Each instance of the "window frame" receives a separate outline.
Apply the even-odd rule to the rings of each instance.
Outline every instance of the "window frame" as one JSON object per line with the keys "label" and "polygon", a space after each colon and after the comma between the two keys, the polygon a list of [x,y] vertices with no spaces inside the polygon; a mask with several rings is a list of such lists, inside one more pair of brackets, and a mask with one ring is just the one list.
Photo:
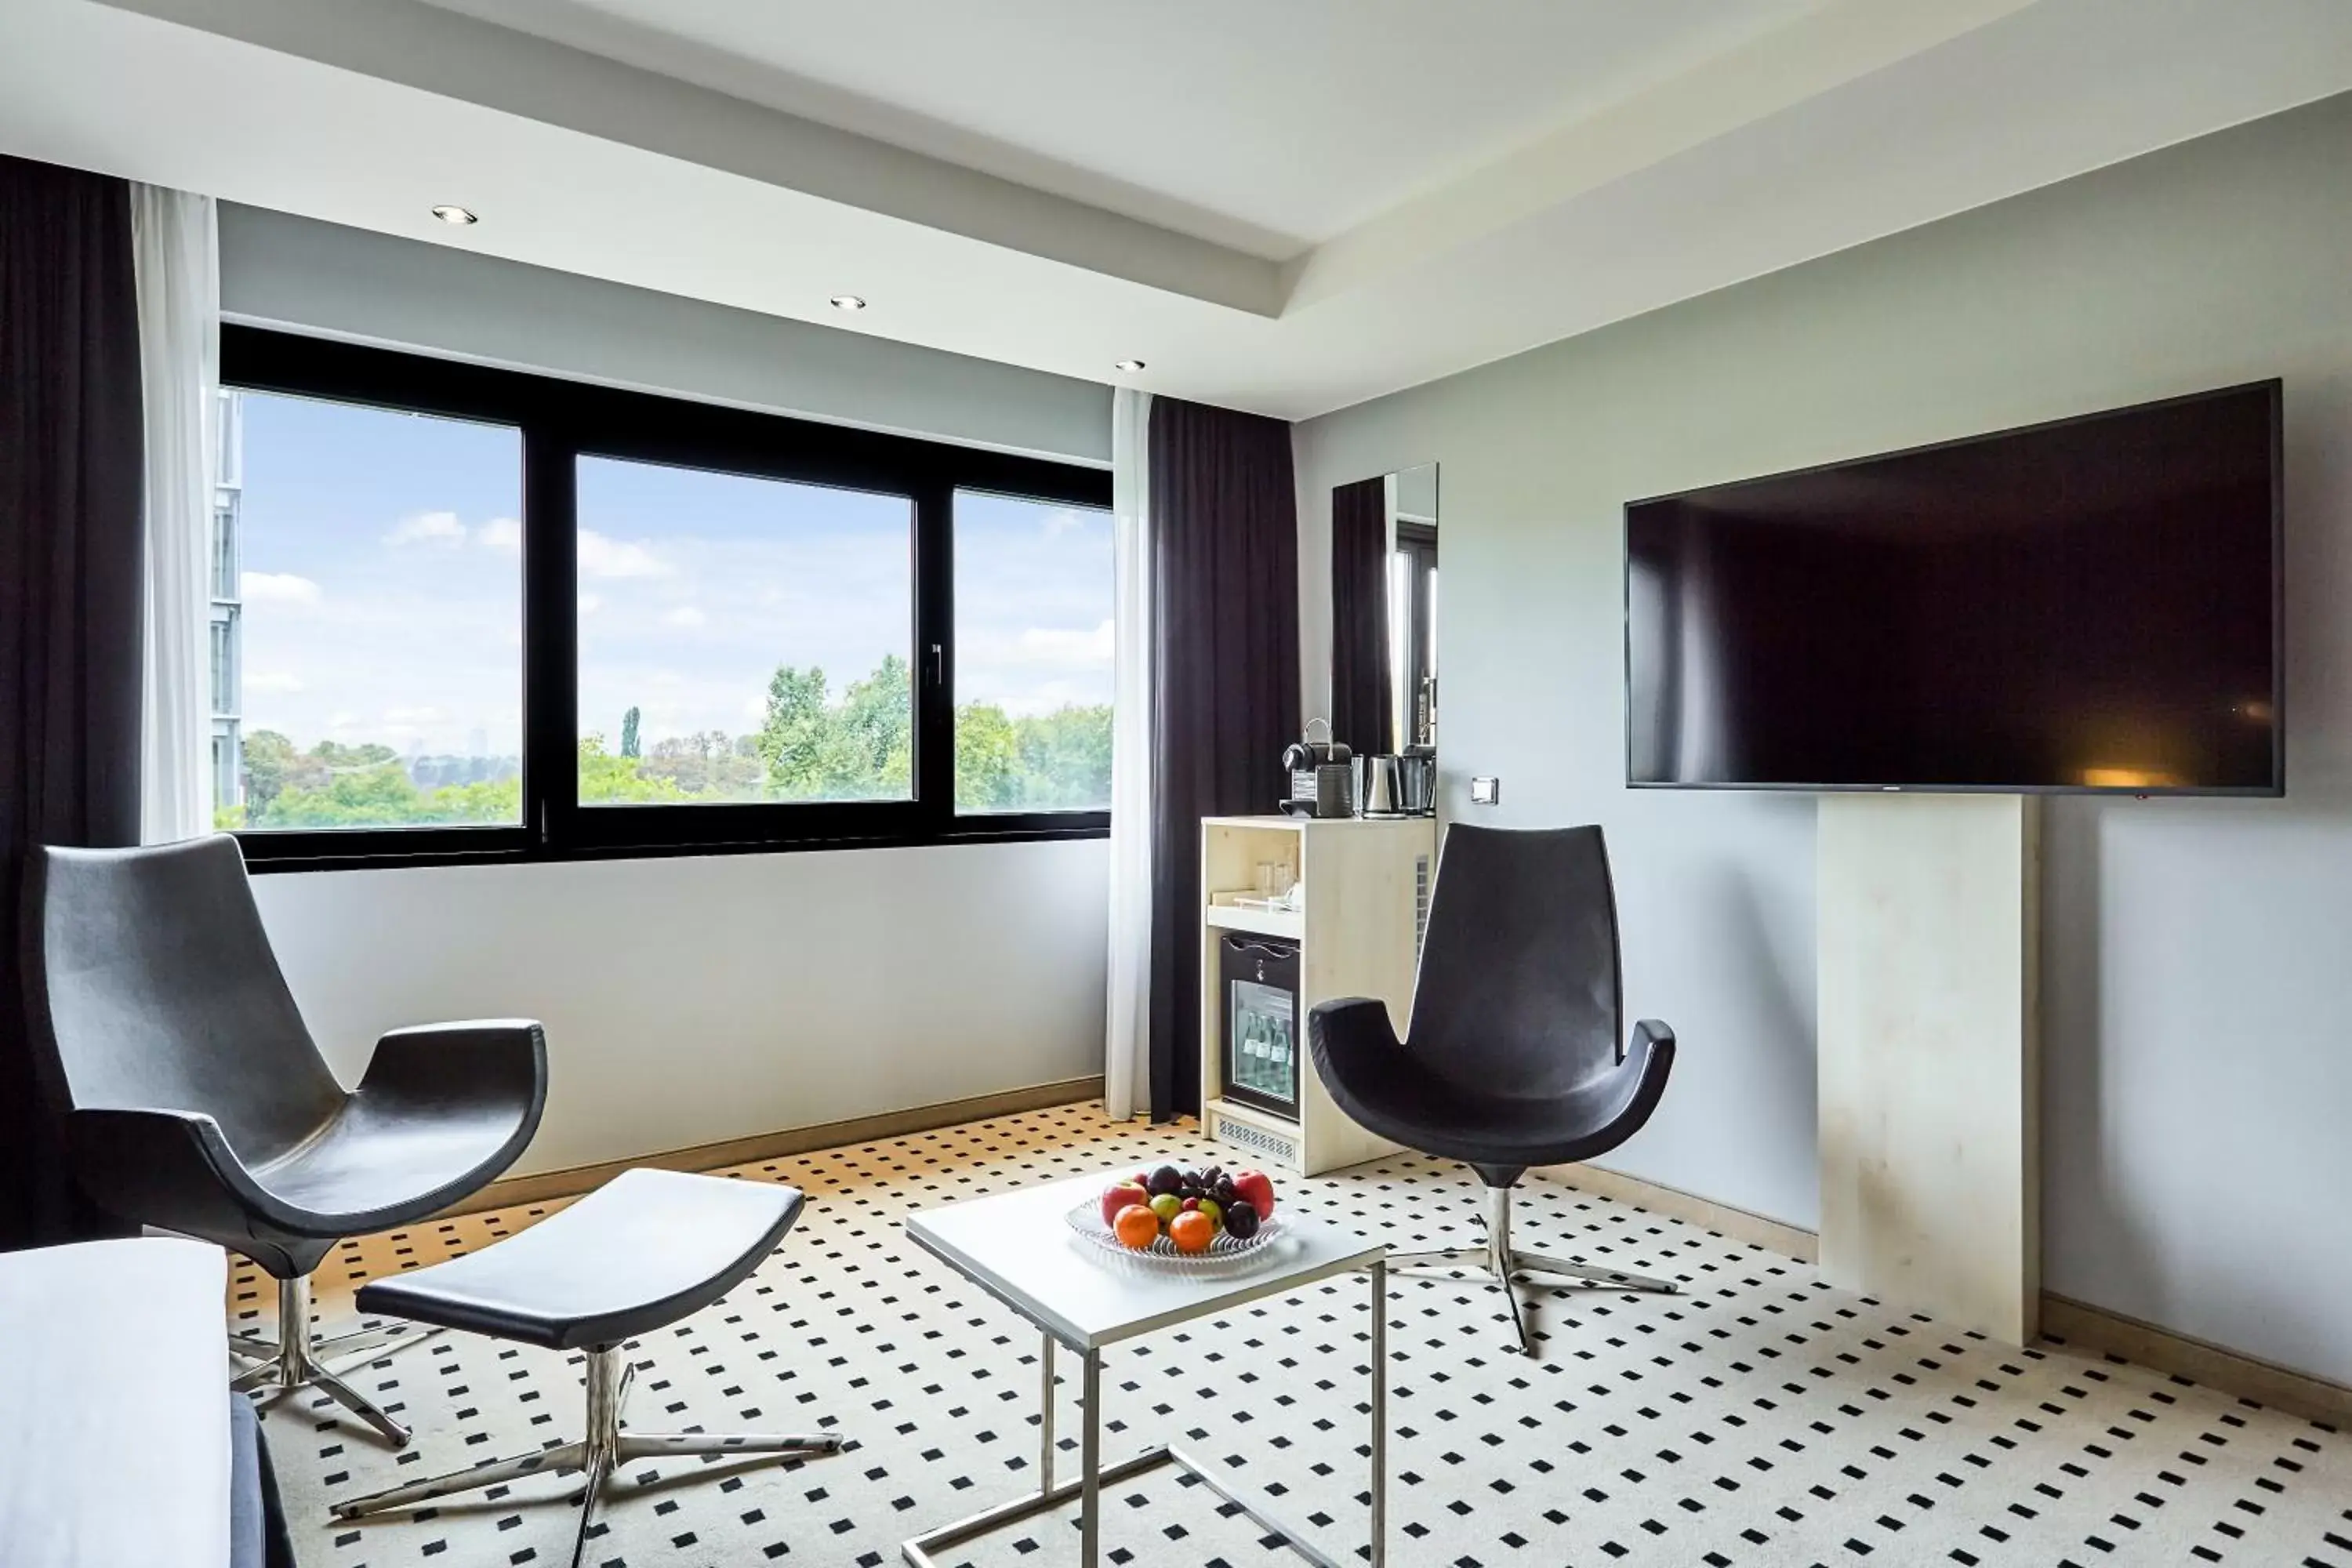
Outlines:
{"label": "window frame", "polygon": [[[954,493],[963,489],[1108,511],[1112,487],[1108,470],[238,324],[222,326],[222,386],[498,424],[520,430],[521,456],[522,823],[511,826],[240,830],[236,836],[254,871],[793,851],[1105,837],[1107,810],[959,816],[954,804]],[[579,458],[598,457],[906,496],[911,500],[914,795],[909,801],[581,805],[578,795],[576,477]]]}

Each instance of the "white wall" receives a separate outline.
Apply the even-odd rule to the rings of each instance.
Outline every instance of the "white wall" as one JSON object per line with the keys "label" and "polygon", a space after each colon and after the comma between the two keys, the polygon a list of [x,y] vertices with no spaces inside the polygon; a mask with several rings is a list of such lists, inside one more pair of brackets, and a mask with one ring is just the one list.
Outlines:
{"label": "white wall", "polygon": [[344,1079],[354,1082],[377,1036],[404,1023],[490,1016],[536,1016],[547,1026],[551,1085],[544,1126],[518,1171],[566,1167],[1099,1073],[1104,1021],[1107,844],[1079,841],[260,876],[255,882],[267,926],[307,1020]]}
{"label": "white wall", "polygon": [[1110,388],[1100,384],[518,263],[447,246],[399,238],[268,210],[221,204],[222,310],[234,319],[383,344],[418,348],[468,360],[1024,453],[1108,466]]}
{"label": "white wall", "polygon": [[1623,1170],[1811,1227],[1818,1221],[1814,1112],[1813,804],[1802,797],[1626,791],[1622,784],[1622,504],[1628,499],[2277,374],[2286,382],[2289,798],[2277,802],[2057,800],[2046,816],[2044,1216],[2046,1288],[2339,1381],[2352,1382],[2352,99],[2341,99],[2189,144],[1303,426],[1298,435],[1310,712],[1325,687],[1328,487],[1417,461],[1442,463],[1444,755],[1448,811],[1463,816],[1471,773],[1500,774],[1505,804],[1477,818],[1520,826],[1598,820],[1609,830],[1622,910],[1629,1005],[1676,1026],[1684,1051],[1658,1118],[1612,1162]]}
{"label": "white wall", "polygon": [[[1097,840],[464,868],[277,874],[256,879],[264,918],[306,1017],[341,1073],[355,1079],[377,1035],[398,1025],[485,1015],[538,1016],[547,1026],[552,1068],[547,1119],[517,1172],[562,1168],[1098,1073],[1101,1069],[1108,936],[1107,844]],[[1105,387],[249,208],[223,207],[223,307],[239,318],[604,382],[1097,464],[1108,459],[1109,394]]]}

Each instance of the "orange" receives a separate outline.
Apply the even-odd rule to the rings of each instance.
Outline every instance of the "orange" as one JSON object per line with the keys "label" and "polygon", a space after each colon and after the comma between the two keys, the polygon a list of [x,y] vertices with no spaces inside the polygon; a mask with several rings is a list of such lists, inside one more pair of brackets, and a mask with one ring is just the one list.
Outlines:
{"label": "orange", "polygon": [[1160,1219],[1151,1209],[1141,1205],[1131,1205],[1119,1211],[1113,1222],[1113,1229],[1118,1239],[1128,1247],[1139,1250],[1149,1248],[1160,1235]]}
{"label": "orange", "polygon": [[1195,1210],[1180,1213],[1170,1224],[1169,1232],[1171,1241],[1179,1252],[1190,1254],[1203,1253],[1209,1249],[1216,1231],[1216,1223],[1207,1215]]}

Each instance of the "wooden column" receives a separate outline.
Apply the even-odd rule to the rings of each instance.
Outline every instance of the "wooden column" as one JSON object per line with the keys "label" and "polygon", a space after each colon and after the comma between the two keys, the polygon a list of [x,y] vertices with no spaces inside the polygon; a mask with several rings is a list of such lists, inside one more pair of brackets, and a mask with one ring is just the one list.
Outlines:
{"label": "wooden column", "polygon": [[2040,1284],[2037,993],[2038,801],[2012,795],[1847,795],[1821,797],[1818,827],[1819,1070],[1822,1276],[1827,1281],[2021,1345],[2037,1334]]}

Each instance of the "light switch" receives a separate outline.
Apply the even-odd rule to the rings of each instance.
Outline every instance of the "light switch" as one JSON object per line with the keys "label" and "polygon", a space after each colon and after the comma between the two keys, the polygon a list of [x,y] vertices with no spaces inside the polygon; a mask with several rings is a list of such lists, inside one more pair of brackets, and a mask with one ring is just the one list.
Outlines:
{"label": "light switch", "polygon": [[1499,805],[1500,784],[1498,776],[1482,775],[1473,777],[1471,784],[1471,796],[1473,804],[1486,805]]}

